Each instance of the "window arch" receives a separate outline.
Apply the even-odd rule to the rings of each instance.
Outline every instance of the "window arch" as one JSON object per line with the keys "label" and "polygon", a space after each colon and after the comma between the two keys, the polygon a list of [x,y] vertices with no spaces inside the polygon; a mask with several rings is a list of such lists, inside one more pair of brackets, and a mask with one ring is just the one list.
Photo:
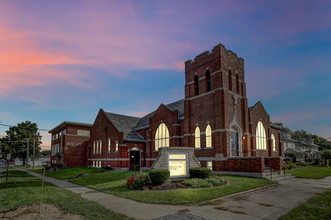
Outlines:
{"label": "window arch", "polygon": [[206,90],[207,92],[211,91],[211,85],[210,72],[208,69],[205,76],[206,78]]}
{"label": "window arch", "polygon": [[200,148],[201,147],[200,132],[200,128],[197,126],[195,130],[195,148]]}
{"label": "window arch", "polygon": [[195,88],[195,95],[199,95],[199,79],[197,75],[196,74],[194,78]]}
{"label": "window arch", "polygon": [[228,79],[229,77],[228,81],[229,85],[228,86],[230,91],[232,91],[232,74],[230,69],[228,73]]}
{"label": "window arch", "polygon": [[157,150],[161,147],[169,147],[169,131],[167,127],[164,123],[161,123],[158,127],[155,134],[155,151],[159,151]]}
{"label": "window arch", "polygon": [[209,125],[207,125],[206,130],[206,145],[207,149],[208,147],[212,147],[212,133],[211,126]]}
{"label": "window arch", "polygon": [[273,133],[271,136],[272,143],[272,147],[273,151],[276,151],[276,146],[275,137]]}
{"label": "window arch", "polygon": [[239,77],[237,73],[236,78],[236,92],[238,95],[240,90],[239,83]]}
{"label": "window arch", "polygon": [[260,149],[264,150],[268,149],[266,147],[266,134],[265,129],[262,122],[260,121],[259,120],[256,130],[256,149]]}

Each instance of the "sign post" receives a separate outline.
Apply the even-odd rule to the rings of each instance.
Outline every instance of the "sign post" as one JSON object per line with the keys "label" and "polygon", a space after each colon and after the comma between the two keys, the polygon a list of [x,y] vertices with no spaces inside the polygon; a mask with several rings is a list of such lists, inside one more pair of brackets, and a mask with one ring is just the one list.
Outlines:
{"label": "sign post", "polygon": [[8,152],[7,156],[6,160],[7,158],[7,166],[6,179],[6,184],[8,181],[8,173],[9,163],[11,156],[10,152],[9,154]]}

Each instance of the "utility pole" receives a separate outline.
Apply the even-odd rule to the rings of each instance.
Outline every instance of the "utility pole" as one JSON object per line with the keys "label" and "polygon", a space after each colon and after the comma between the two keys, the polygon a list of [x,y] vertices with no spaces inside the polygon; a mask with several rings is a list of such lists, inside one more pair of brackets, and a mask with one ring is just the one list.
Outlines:
{"label": "utility pole", "polygon": [[33,169],[34,171],[35,157],[35,137],[33,140]]}
{"label": "utility pole", "polygon": [[26,139],[27,143],[27,155],[26,159],[27,157],[26,162],[27,160],[26,165],[26,169],[28,167],[29,161],[29,139],[28,138]]}

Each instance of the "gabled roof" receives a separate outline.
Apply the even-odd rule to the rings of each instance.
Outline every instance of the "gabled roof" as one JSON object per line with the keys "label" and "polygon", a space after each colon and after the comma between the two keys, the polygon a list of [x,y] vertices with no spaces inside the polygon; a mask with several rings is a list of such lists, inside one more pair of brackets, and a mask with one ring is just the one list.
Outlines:
{"label": "gabled roof", "polygon": [[68,125],[70,125],[84,127],[90,128],[94,125],[86,123],[74,122],[69,121],[65,121],[63,122],[52,129],[47,133],[53,133],[53,132],[61,129]]}
{"label": "gabled roof", "polygon": [[138,142],[145,141],[143,137],[132,129],[136,126],[136,125],[140,119],[140,118],[129,116],[112,113],[106,112],[104,112],[106,116],[109,120],[115,127],[119,132],[123,132],[124,134],[124,141],[136,141]]}
{"label": "gabled roof", "polygon": [[[178,101],[165,105],[170,111],[178,111],[178,120],[182,120],[184,116],[184,99]],[[141,130],[147,127],[148,127],[149,123],[149,119],[156,113],[156,111],[152,111],[154,112],[148,114],[142,118],[140,119],[135,128],[135,130]]]}

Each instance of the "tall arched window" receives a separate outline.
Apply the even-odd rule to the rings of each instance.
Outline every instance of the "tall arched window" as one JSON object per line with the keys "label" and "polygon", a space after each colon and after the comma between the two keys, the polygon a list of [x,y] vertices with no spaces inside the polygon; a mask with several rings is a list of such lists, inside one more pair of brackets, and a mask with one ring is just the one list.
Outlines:
{"label": "tall arched window", "polygon": [[273,151],[276,151],[276,146],[275,137],[273,133],[271,136],[272,143],[272,147]]}
{"label": "tall arched window", "polygon": [[157,150],[161,147],[169,147],[169,131],[167,127],[164,123],[161,123],[158,127],[155,134],[155,151],[159,151]]}
{"label": "tall arched window", "polygon": [[239,83],[239,77],[237,73],[236,78],[236,92],[238,95],[240,90]]}
{"label": "tall arched window", "polygon": [[207,149],[208,147],[212,147],[212,133],[211,126],[209,125],[207,125],[206,130],[206,145]]}
{"label": "tall arched window", "polygon": [[196,74],[194,78],[195,88],[195,95],[199,95],[199,79],[197,75]]}
{"label": "tall arched window", "polygon": [[197,126],[195,130],[195,148],[200,148],[201,147],[200,134],[200,130],[198,126]]}
{"label": "tall arched window", "polygon": [[230,70],[229,69],[228,77],[228,81],[229,85],[228,86],[230,91],[232,91],[232,74]]}
{"label": "tall arched window", "polygon": [[207,70],[206,75],[206,90],[207,92],[211,91],[211,83],[210,74],[209,70]]}
{"label": "tall arched window", "polygon": [[265,129],[261,121],[259,121],[256,129],[256,149],[261,149],[265,150],[267,149],[266,146],[266,134]]}

